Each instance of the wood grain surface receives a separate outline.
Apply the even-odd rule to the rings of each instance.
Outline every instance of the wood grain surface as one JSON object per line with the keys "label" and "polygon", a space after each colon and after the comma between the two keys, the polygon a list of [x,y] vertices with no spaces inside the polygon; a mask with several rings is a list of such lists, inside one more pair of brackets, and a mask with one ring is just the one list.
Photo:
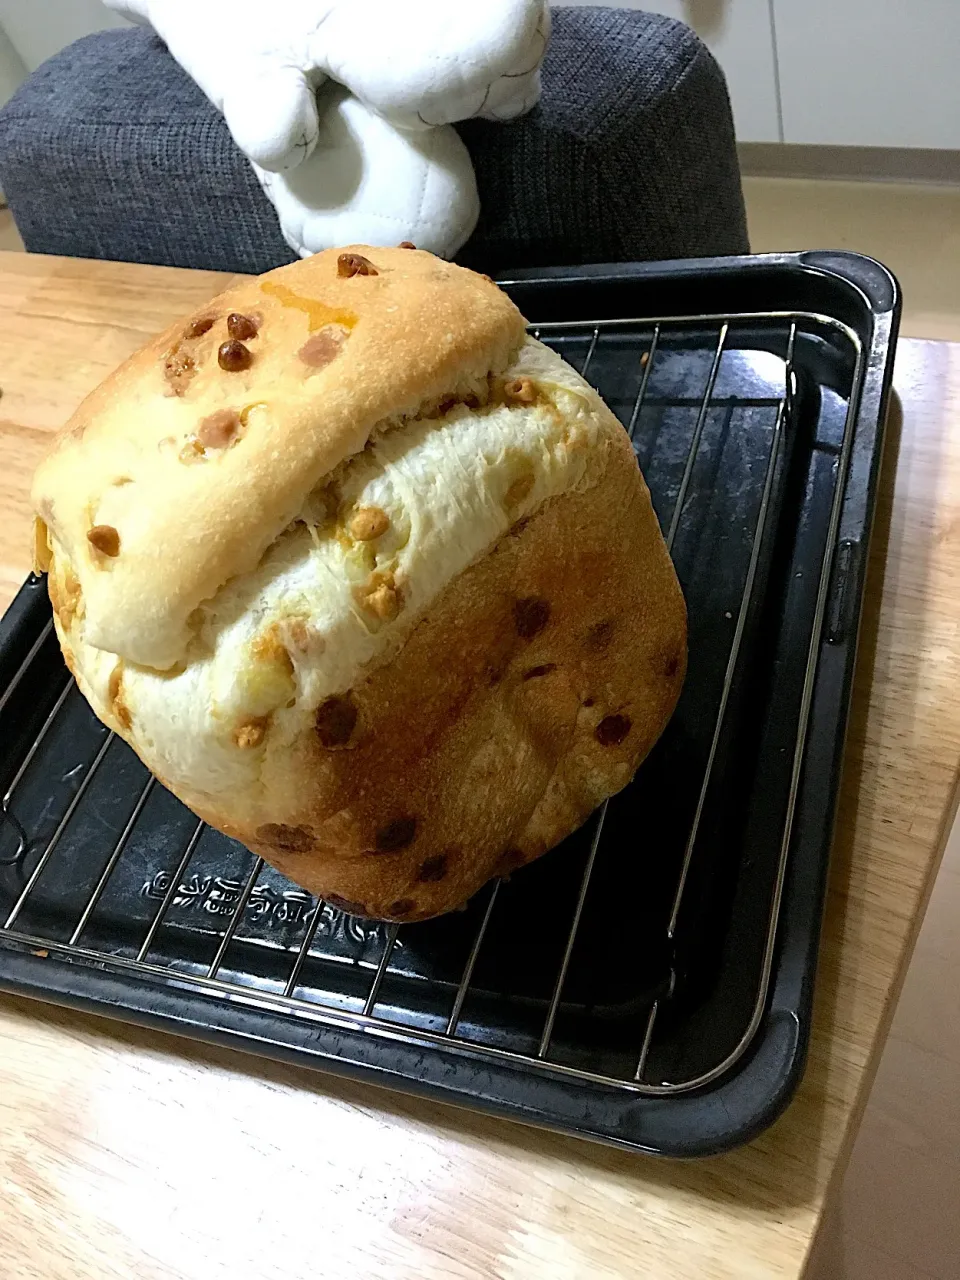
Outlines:
{"label": "wood grain surface", "polygon": [[[654,1280],[760,1280],[799,1276],[832,1181],[841,1169],[874,1068],[955,807],[960,736],[960,347],[936,341],[901,345],[876,533],[829,895],[809,1069],[795,1102],[773,1128],[745,1150],[694,1165],[659,1162],[98,1019],[21,1000],[0,999],[0,1275],[58,1280],[252,1277],[502,1278],[650,1277]],[[0,254],[0,503],[0,590],[6,603],[28,568],[28,483],[49,434],[108,370],[152,333],[217,290],[224,278],[208,273]]]}

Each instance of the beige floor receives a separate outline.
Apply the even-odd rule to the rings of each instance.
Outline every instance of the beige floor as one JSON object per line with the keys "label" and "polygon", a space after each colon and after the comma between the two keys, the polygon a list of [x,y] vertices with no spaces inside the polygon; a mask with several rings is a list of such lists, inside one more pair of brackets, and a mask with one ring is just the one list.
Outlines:
{"label": "beige floor", "polygon": [[15,226],[10,211],[0,207],[0,250],[23,250],[23,245]]}
{"label": "beige floor", "polygon": [[[823,1228],[807,1280],[957,1280],[960,1275],[960,826],[948,847],[848,1171]],[[960,189],[949,188],[749,178],[745,182],[753,248],[758,251],[812,247],[857,249],[881,259],[897,273],[905,295],[903,331],[907,336],[960,338]],[[0,210],[0,248],[22,248],[8,212]]]}

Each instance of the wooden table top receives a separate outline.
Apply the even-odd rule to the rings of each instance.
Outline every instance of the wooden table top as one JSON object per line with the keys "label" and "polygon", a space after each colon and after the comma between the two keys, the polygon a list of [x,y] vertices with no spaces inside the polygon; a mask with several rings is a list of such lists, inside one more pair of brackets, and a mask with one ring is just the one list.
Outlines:
{"label": "wooden table top", "polygon": [[[796,1100],[777,1124],[749,1147],[713,1160],[681,1165],[638,1156],[23,1000],[0,1000],[0,1274],[54,1279],[179,1278],[336,1276],[485,1279],[647,1277],[657,1280],[760,1280],[800,1276],[830,1186],[852,1141],[954,812],[960,739],[960,345],[904,341],[900,350],[831,875],[809,1068]],[[50,436],[88,390],[151,334],[219,289],[225,279],[212,273],[0,254],[0,503],[0,596],[5,605],[29,567],[29,477]]]}

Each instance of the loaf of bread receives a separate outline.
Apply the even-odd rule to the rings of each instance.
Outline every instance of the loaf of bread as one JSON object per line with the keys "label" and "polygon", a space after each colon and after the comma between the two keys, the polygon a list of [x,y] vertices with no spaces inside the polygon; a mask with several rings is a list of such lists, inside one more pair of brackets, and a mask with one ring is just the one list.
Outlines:
{"label": "loaf of bread", "polygon": [[673,711],[686,668],[685,613],[682,596],[628,437],[597,394],[562,358],[529,336],[514,304],[488,279],[419,251],[353,246],[240,282],[136,353],[82,404],[35,475],[36,560],[47,579],[64,658],[98,717],[128,742],[159,780],[209,823],[244,843],[304,887],[351,913],[403,921],[427,918],[462,904],[487,880],[544,854],[629,780]]}

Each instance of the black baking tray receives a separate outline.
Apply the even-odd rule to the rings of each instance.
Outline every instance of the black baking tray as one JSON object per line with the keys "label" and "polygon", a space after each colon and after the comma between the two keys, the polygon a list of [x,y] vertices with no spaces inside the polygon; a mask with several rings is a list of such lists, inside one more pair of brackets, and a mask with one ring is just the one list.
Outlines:
{"label": "black baking tray", "polygon": [[42,579],[29,579],[0,625],[0,988],[286,1059],[625,1147],[672,1156],[704,1156],[749,1140],[782,1111],[801,1077],[807,1048],[819,931],[900,303],[898,286],[886,268],[857,254],[809,253],[515,273],[503,282],[541,336],[586,372],[630,430],[687,597],[690,623],[690,671],[676,716],[632,784],[551,855],[481,892],[461,914],[399,928],[350,917],[305,893],[189,814],[89,712],[60,660]]}

